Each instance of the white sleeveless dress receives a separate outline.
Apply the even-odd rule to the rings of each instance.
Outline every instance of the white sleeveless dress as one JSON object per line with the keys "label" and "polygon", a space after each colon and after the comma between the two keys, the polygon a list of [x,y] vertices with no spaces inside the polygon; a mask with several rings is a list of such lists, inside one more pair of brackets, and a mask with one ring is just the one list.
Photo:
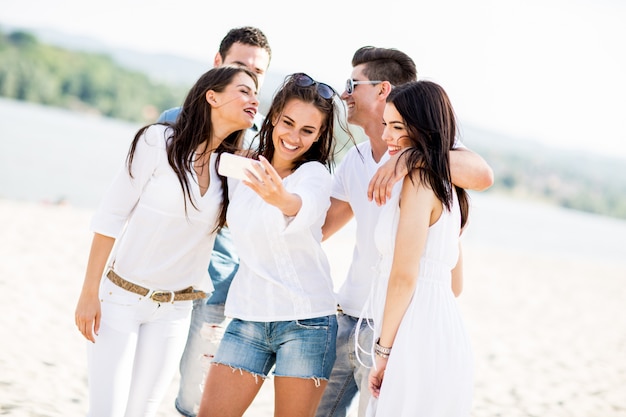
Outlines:
{"label": "white sleeveless dress", "polygon": [[[469,338],[466,332],[456,300],[451,288],[451,270],[457,263],[460,226],[460,213],[456,192],[451,212],[445,209],[437,222],[430,227],[424,253],[421,258],[417,283],[413,297],[399,327],[388,362],[378,400],[372,397],[367,412],[367,417],[466,417],[470,416],[473,391],[473,356]],[[399,199],[401,184],[397,184],[392,197],[382,210],[376,229],[375,242],[380,253],[380,260],[369,303],[374,322],[375,338],[379,337],[400,212]]]}

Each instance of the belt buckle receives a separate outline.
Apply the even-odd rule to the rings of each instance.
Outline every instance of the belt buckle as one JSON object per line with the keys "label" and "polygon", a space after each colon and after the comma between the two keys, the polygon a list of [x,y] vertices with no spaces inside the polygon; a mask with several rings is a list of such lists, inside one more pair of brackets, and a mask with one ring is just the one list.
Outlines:
{"label": "belt buckle", "polygon": [[156,302],[159,303],[159,301],[154,298],[155,296],[164,295],[170,295],[170,300],[166,301],[169,303],[173,303],[175,298],[175,294],[174,291],[156,290],[155,291],[154,290],[150,296],[151,300]]}

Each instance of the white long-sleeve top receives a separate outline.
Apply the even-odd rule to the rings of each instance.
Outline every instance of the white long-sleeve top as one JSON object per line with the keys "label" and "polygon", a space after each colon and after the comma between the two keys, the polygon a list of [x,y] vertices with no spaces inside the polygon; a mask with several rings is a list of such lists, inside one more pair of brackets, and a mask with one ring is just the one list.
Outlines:
{"label": "white long-sleeve top", "polygon": [[117,239],[110,263],[114,263],[115,271],[125,279],[148,288],[162,290],[179,290],[190,286],[211,293],[213,289],[207,270],[215,236],[214,230],[222,196],[221,185],[215,169],[215,153],[210,158],[210,184],[206,193],[201,197],[195,173],[188,175],[192,196],[197,209],[188,201],[186,213],[184,201],[185,195],[177,177],[167,160],[166,143],[171,131],[163,125],[153,125],[145,131],[137,144],[132,165],[132,179],[129,174],[126,164],[122,166],[105,195],[91,222],[91,231]]}
{"label": "white long-sleeve top", "polygon": [[267,203],[246,185],[237,180],[229,179],[230,202],[227,215],[227,219],[232,238],[240,258],[240,265],[229,290],[225,310],[226,316],[252,321],[270,322],[313,318],[336,313],[336,304],[328,259],[321,245],[322,234],[321,229],[330,203],[331,177],[326,167],[317,162],[309,162],[302,165],[294,172],[282,180],[287,192],[298,194],[302,201],[302,206],[296,217],[287,217],[277,208]]}

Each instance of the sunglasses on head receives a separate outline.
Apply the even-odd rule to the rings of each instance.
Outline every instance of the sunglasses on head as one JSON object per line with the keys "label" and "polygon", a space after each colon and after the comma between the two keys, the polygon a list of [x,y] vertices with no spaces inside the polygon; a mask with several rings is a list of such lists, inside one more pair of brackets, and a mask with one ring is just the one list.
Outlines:
{"label": "sunglasses on head", "polygon": [[300,87],[308,87],[316,84],[317,91],[322,98],[327,99],[331,99],[335,93],[335,91],[332,87],[327,84],[316,81],[308,75],[304,73],[298,73],[293,75],[293,78],[296,85]]}
{"label": "sunglasses on head", "polygon": [[363,84],[378,84],[382,82],[383,81],[378,80],[356,81],[351,78],[346,81],[346,84],[345,89],[348,95],[352,94],[354,90],[356,85]]}

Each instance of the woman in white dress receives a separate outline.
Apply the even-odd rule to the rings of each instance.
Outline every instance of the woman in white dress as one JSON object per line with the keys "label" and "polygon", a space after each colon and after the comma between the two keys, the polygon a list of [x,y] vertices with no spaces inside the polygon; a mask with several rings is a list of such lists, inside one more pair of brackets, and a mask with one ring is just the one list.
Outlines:
{"label": "woman in white dress", "polygon": [[465,191],[452,185],[450,174],[449,150],[453,148],[456,132],[455,116],[447,94],[439,85],[428,81],[417,81],[395,88],[388,97],[383,119],[385,126],[383,138],[387,143],[391,155],[401,152],[406,153],[407,176],[396,188],[380,215],[375,237],[380,254],[378,277],[374,282],[370,302],[371,314],[363,316],[375,318],[374,364],[369,377],[369,388],[373,395],[368,410],[369,416],[466,417],[470,415],[473,389],[473,357],[470,343],[455,298],[460,292],[462,284],[462,270],[459,236],[467,220],[469,203]]}

